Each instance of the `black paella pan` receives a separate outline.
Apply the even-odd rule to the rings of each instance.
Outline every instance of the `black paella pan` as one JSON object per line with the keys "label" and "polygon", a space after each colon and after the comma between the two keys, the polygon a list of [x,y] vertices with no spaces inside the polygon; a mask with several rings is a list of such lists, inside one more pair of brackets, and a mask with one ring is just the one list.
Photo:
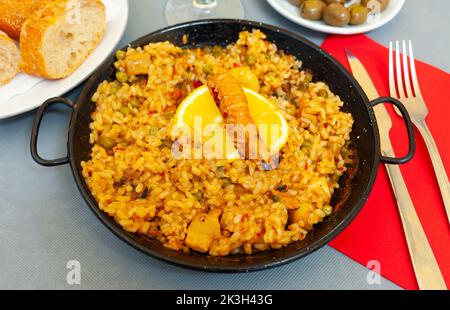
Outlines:
{"label": "black paella pan", "polygon": [[[359,157],[359,166],[351,180],[341,180],[342,188],[334,193],[332,204],[345,201],[341,208],[321,223],[301,241],[291,244],[283,249],[257,253],[253,255],[233,255],[225,257],[215,257],[194,253],[175,252],[164,247],[160,242],[126,232],[109,216],[98,208],[97,202],[91,194],[82,175],[81,162],[90,160],[91,145],[89,141],[91,114],[95,108],[90,99],[102,81],[115,79],[115,56],[111,55],[96,71],[86,84],[76,102],[60,97],[49,99],[38,110],[33,128],[31,140],[31,152],[34,160],[44,166],[54,166],[70,164],[75,181],[86,203],[98,218],[117,236],[135,248],[149,255],[173,264],[190,268],[209,271],[232,272],[241,272],[258,270],[278,266],[306,256],[329,242],[347,227],[364,205],[371,191],[380,163],[402,164],[412,159],[415,149],[414,136],[411,121],[405,109],[400,102],[392,98],[381,98],[370,102],[358,83],[349,72],[326,52],[314,44],[296,34],[272,26],[254,22],[238,20],[206,20],[173,26],[147,35],[130,44],[133,47],[142,46],[152,42],[169,41],[177,45],[187,47],[214,45],[226,45],[237,40],[239,32],[245,30],[259,29],[265,33],[270,41],[276,43],[278,47],[286,52],[294,55],[303,62],[303,68],[313,71],[314,79],[325,82],[335,94],[339,95],[345,104],[343,110],[351,113],[355,121],[351,139]],[[40,157],[37,151],[37,138],[42,117],[48,107],[54,104],[64,104],[72,109],[68,138],[68,153],[66,157],[54,160],[47,160]],[[404,158],[388,158],[381,156],[379,135],[373,107],[385,103],[392,103],[402,112],[408,131],[410,150]],[[190,44],[185,46],[182,42],[185,34],[189,34]]]}

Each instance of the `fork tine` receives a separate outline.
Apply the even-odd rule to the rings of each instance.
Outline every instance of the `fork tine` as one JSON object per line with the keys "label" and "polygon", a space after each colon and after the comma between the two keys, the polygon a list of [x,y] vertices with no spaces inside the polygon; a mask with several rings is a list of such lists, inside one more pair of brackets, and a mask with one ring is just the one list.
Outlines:
{"label": "fork tine", "polygon": [[412,98],[410,97],[414,97],[414,93],[412,92],[410,79],[409,75],[408,60],[408,55],[406,47],[406,43],[403,39],[402,45],[403,55],[403,71],[405,83],[406,93],[407,97]]}
{"label": "fork tine", "polygon": [[406,97],[405,96],[403,84],[402,73],[401,67],[402,69],[400,58],[400,52],[399,41],[396,41],[396,60],[396,70],[397,82],[397,86],[399,97],[400,98]]}
{"label": "fork tine", "polygon": [[412,43],[409,39],[409,55],[411,72],[411,76],[413,84],[415,96],[422,96],[418,80],[416,71],[414,54],[413,53]]}
{"label": "fork tine", "polygon": [[394,67],[394,63],[393,46],[393,42],[391,41],[389,45],[389,80],[390,96],[396,98],[398,98],[395,84]]}

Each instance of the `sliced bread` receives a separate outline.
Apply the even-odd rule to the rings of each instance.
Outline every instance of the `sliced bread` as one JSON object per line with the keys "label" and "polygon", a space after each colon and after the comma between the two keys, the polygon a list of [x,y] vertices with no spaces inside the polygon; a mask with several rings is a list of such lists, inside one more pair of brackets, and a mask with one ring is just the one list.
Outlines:
{"label": "sliced bread", "polygon": [[28,17],[41,8],[47,3],[54,0],[0,0],[0,30],[4,32],[14,39],[18,40],[20,36],[20,32],[23,24]]}
{"label": "sliced bread", "polygon": [[49,2],[41,9],[27,19],[23,25],[20,36],[21,64],[21,70],[29,74],[50,79],[59,79],[69,76],[80,66],[99,44],[104,34],[106,21],[105,8],[101,0],[55,0]]}
{"label": "sliced bread", "polygon": [[20,55],[17,47],[13,40],[9,38],[6,34],[0,31],[0,86],[5,84],[14,78],[19,71],[19,59]]}

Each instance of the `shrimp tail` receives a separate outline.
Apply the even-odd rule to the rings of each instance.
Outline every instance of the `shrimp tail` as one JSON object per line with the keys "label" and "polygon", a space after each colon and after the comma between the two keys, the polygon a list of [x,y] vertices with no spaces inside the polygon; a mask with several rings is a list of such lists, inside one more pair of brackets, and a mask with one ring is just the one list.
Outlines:
{"label": "shrimp tail", "polygon": [[[237,128],[233,128],[233,132],[230,133],[238,147],[239,150],[245,150],[245,157],[248,158],[255,155],[265,161],[268,166],[274,169],[275,165],[266,147],[260,138],[257,130],[251,130],[247,130],[249,125],[255,125],[254,129],[256,129],[256,125],[251,116],[246,96],[242,87],[236,79],[229,74],[225,73],[226,74],[213,76],[207,83],[209,90],[213,97],[221,112],[226,124],[239,125],[240,129],[245,129],[245,135],[235,133]],[[250,150],[250,141],[258,141],[260,145],[259,151]]]}

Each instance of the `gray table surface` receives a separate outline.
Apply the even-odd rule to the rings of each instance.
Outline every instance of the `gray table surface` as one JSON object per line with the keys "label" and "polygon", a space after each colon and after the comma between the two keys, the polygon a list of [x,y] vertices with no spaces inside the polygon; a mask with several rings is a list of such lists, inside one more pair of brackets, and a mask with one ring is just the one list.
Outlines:
{"label": "gray table surface", "polygon": [[[247,274],[230,275],[201,273],[172,266],[148,257],[130,247],[111,234],[93,215],[82,200],[67,166],[48,169],[35,165],[29,154],[29,139],[34,113],[30,112],[20,116],[0,121],[0,289],[399,289],[396,285],[383,278],[380,285],[369,285],[367,280],[368,269],[329,247],[324,248],[302,260],[271,270]],[[414,41],[417,57],[449,72],[450,24],[447,14],[450,10],[450,0],[407,0],[406,6],[396,19],[382,28],[369,33],[370,37],[385,45],[392,39],[410,39]],[[130,0],[130,19],[125,35],[121,42],[121,46],[145,34],[166,26],[163,16],[164,0]],[[68,111],[63,108],[54,108],[45,118],[41,133],[40,150],[43,155],[54,158],[65,153],[65,144],[68,116]],[[243,0],[247,19],[266,22],[298,32],[319,44],[326,36],[305,29],[284,19],[271,9],[264,0]],[[69,285],[66,280],[67,271],[66,265],[69,260],[78,260],[81,266],[81,285]],[[67,95],[73,98],[78,94],[79,88]]]}

